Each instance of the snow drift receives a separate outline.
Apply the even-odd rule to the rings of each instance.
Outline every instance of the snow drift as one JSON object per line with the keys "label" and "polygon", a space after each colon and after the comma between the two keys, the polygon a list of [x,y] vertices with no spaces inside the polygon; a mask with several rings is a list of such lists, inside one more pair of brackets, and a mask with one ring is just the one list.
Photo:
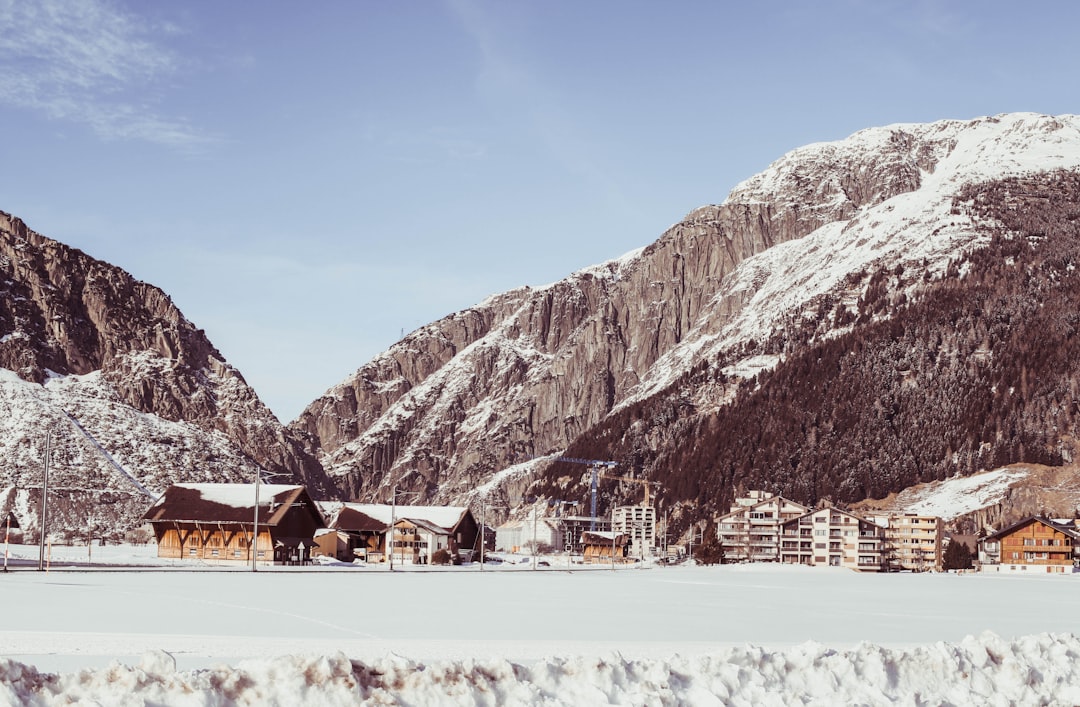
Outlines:
{"label": "snow drift", "polygon": [[177,671],[172,656],[160,651],[145,654],[138,666],[115,663],[104,669],[54,675],[14,661],[0,659],[0,703],[42,706],[87,702],[116,705],[340,705],[369,704],[512,705],[516,704],[575,705],[591,704],[736,705],[939,703],[958,705],[1080,704],[1080,639],[1073,635],[1040,634],[1009,641],[989,633],[954,644],[941,642],[927,646],[893,649],[866,643],[841,652],[813,642],[776,652],[749,646],[692,658],[626,660],[615,654],[604,657],[554,657],[526,665],[498,659],[419,663],[392,655],[369,663],[353,662],[344,655],[290,656],[190,671]]}

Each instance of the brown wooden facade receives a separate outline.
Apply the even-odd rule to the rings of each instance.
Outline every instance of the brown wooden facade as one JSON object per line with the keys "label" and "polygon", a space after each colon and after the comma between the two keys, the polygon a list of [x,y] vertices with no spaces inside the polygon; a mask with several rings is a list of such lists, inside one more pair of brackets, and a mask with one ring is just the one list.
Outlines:
{"label": "brown wooden facade", "polygon": [[983,544],[996,544],[999,563],[1003,566],[1033,568],[1050,572],[1063,572],[1075,566],[1076,549],[1080,534],[1075,526],[1038,517],[1030,517],[983,539]]}
{"label": "brown wooden facade", "polygon": [[581,544],[583,548],[583,563],[588,564],[620,562],[625,562],[631,539],[628,534],[618,534],[612,537],[612,533],[603,533],[583,532],[581,536]]}
{"label": "brown wooden facade", "polygon": [[[230,484],[178,484],[169,488],[148,511],[144,519],[152,524],[157,541],[159,557],[176,559],[231,563],[268,563],[280,564],[303,563],[309,559],[315,532],[326,524],[303,486],[261,485],[257,543],[252,543],[255,525],[254,504],[254,485]],[[245,505],[232,500],[245,497],[252,499]]]}

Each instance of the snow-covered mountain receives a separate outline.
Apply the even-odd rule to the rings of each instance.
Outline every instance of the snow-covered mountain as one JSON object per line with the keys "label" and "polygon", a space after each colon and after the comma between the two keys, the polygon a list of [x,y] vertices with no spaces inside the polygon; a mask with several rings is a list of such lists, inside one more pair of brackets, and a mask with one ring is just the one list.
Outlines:
{"label": "snow-covered mountain", "polygon": [[[737,409],[765,376],[812,349],[890,319],[940,287],[951,287],[968,272],[967,258],[990,245],[1002,221],[976,200],[979,185],[1080,167],[1080,117],[1012,114],[964,121],[893,125],[861,131],[844,140],[798,148],[736,187],[722,204],[696,209],[649,246],[544,287],[512,290],[417,330],[313,402],[292,425],[348,496],[370,498],[392,483],[433,499],[459,501],[498,485],[519,493],[539,476],[546,480],[531,491],[551,495],[581,494],[581,467],[552,466],[550,457],[569,449],[571,456],[611,459],[666,483],[668,502],[723,504],[746,471],[725,458],[730,449],[762,444],[753,431],[700,451],[693,437],[682,436],[707,424],[733,426],[714,416]],[[867,448],[865,481],[842,480],[832,468],[821,474],[830,482],[791,476],[799,460],[784,460],[787,471],[760,469],[760,481],[810,501],[826,495],[852,499],[907,481]],[[691,452],[696,453],[693,482],[673,477]],[[948,463],[963,472],[979,462],[971,454]],[[953,444],[952,454],[992,441],[971,439]],[[939,467],[919,459],[917,474],[938,475]],[[956,343],[936,340],[936,356]],[[1023,206],[1041,208],[1046,199]]]}
{"label": "snow-covered mountain", "polygon": [[18,219],[0,212],[0,488],[15,486],[24,518],[36,518],[44,470],[46,437],[51,434],[50,488],[57,490],[54,521],[62,528],[86,528],[88,507],[105,505],[102,517],[119,518],[119,528],[146,510],[150,497],[175,481],[236,481],[252,479],[257,468],[307,482],[316,490],[332,492],[316,461],[306,455],[243,379],[163,292],[114,267],[34,232]]}

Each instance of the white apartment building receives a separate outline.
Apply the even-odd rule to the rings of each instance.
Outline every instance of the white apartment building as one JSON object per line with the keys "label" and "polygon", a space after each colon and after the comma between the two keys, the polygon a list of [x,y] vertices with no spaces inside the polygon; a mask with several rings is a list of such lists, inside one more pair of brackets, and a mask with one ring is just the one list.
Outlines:
{"label": "white apartment building", "polygon": [[942,569],[943,521],[939,517],[909,513],[870,516],[870,520],[885,528],[884,562],[886,569],[893,570],[926,571],[938,571]]}
{"label": "white apartment building", "polygon": [[613,512],[613,531],[618,534],[627,534],[630,538],[629,558],[643,559],[652,557],[656,542],[656,509],[650,506],[637,505],[616,507]]}
{"label": "white apartment building", "polygon": [[775,562],[780,560],[781,527],[784,522],[801,516],[809,512],[810,508],[765,491],[752,490],[744,497],[736,499],[728,514],[717,519],[717,536],[724,548],[724,562]]}
{"label": "white apartment building", "polygon": [[819,566],[845,567],[865,571],[879,571],[883,569],[885,542],[885,529],[877,524],[836,508],[826,507],[784,522],[782,526],[780,557],[782,562]]}

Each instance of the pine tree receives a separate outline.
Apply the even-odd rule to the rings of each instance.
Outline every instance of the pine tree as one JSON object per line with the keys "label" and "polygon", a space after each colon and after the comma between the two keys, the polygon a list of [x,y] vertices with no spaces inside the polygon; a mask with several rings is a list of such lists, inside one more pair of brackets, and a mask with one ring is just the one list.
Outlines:
{"label": "pine tree", "polygon": [[973,566],[973,559],[971,550],[966,543],[951,541],[946,547],[943,556],[943,569],[947,570],[958,569],[971,569]]}

